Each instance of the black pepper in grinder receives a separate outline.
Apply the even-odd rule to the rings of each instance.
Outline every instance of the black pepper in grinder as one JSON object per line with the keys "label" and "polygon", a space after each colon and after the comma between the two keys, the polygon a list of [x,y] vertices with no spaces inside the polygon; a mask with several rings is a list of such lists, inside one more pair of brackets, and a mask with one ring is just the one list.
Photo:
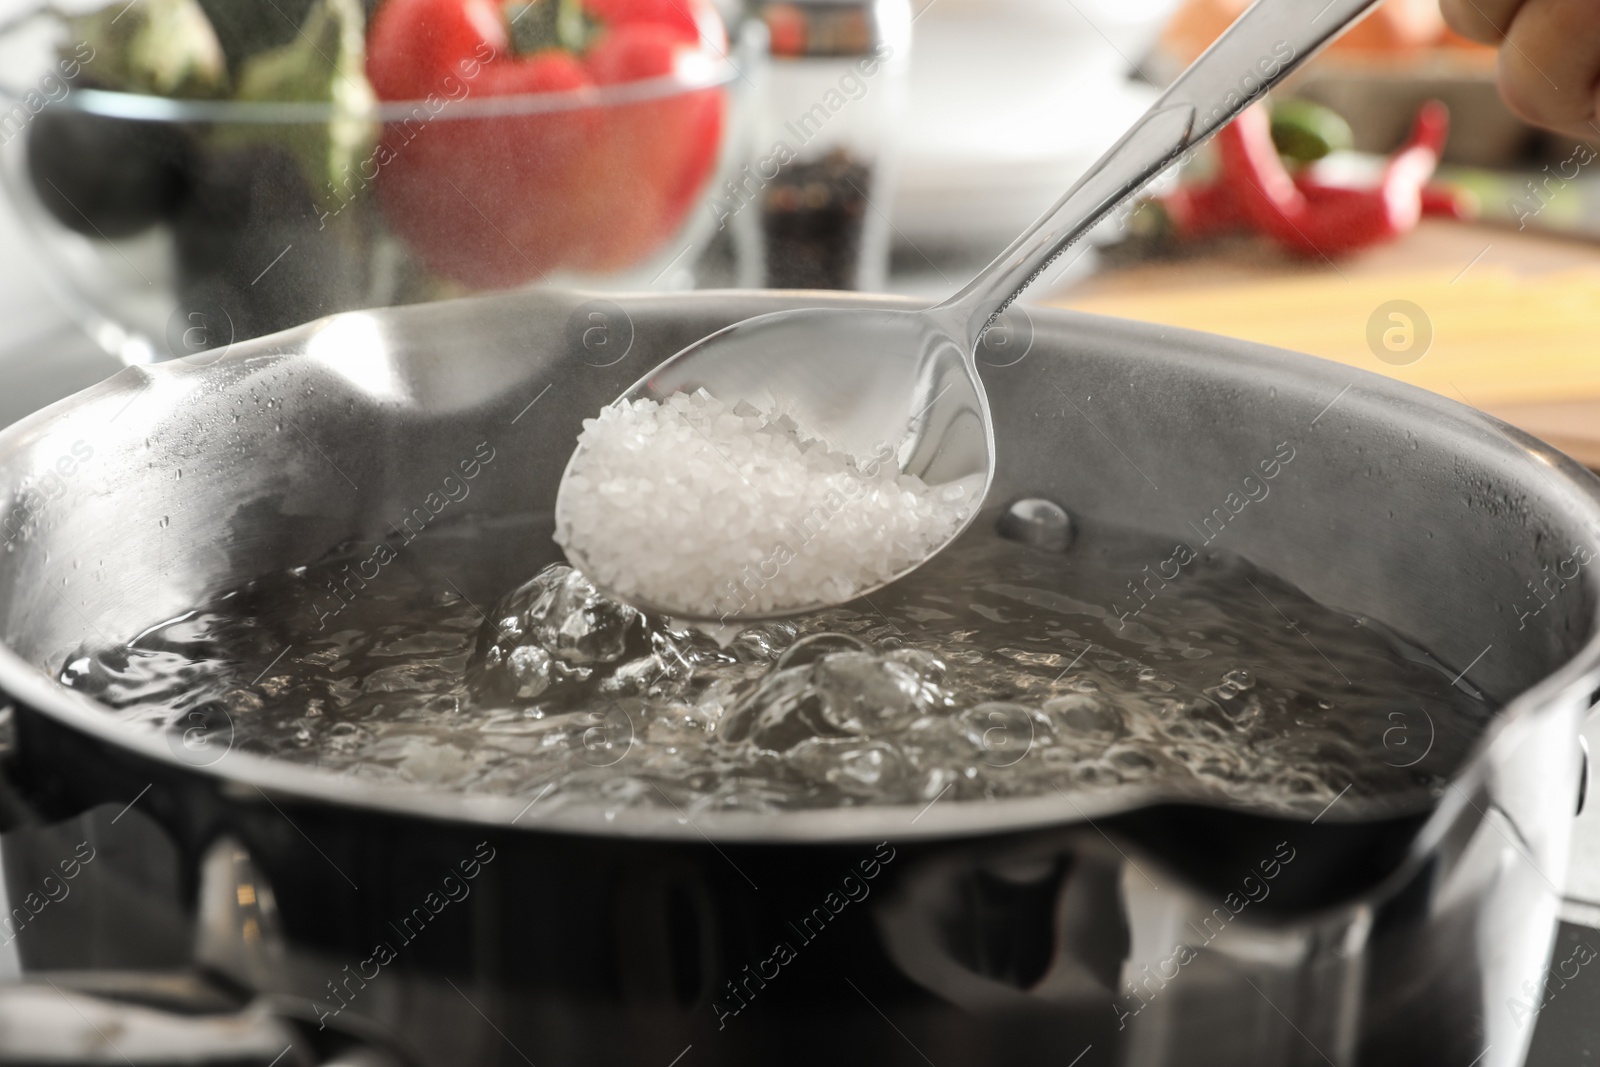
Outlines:
{"label": "black pepper in grinder", "polygon": [[756,13],[769,30],[772,56],[754,161],[725,183],[716,213],[733,226],[741,260],[741,284],[749,287],[877,290],[885,286],[889,249],[889,173],[893,163],[894,122],[902,108],[910,40],[911,0],[757,0]]}

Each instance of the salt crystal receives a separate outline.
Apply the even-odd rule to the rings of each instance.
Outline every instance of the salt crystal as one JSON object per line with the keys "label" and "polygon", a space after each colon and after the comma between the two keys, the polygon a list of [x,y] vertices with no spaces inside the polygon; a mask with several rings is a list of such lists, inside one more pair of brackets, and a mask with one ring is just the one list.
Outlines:
{"label": "salt crystal", "polygon": [[960,486],[929,487],[914,475],[901,474],[886,447],[860,458],[803,436],[790,416],[742,401],[731,407],[702,390],[656,402],[648,399],[614,405],[584,425],[562,499],[555,539],[604,586],[616,594],[693,616],[730,618],[800,609],[876,586],[924,560],[952,537],[966,519],[967,492]]}

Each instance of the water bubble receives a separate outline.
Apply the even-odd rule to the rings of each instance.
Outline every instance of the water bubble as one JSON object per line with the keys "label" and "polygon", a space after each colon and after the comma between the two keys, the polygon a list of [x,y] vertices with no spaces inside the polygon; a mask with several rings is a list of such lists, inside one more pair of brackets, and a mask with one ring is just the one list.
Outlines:
{"label": "water bubble", "polygon": [[522,645],[513,649],[507,659],[508,670],[516,684],[515,695],[519,698],[526,699],[538,696],[549,687],[551,679],[551,657],[544,649],[534,645]]}
{"label": "water bubble", "polygon": [[940,797],[962,776],[953,769],[945,766],[935,766],[924,774],[918,794],[920,799],[931,802]]}
{"label": "water bubble", "polygon": [[653,654],[626,663],[616,669],[600,683],[600,691],[608,693],[629,693],[641,691],[667,675],[659,658]]}
{"label": "water bubble", "polygon": [[931,695],[920,676],[910,667],[869,652],[841,652],[828,655],[813,665],[810,682],[821,701],[824,718],[838,729],[854,733],[875,733],[891,729],[925,711],[931,703]]}
{"label": "water bubble", "polygon": [[935,654],[922,649],[908,647],[889,651],[885,654],[885,658],[909,667],[927,682],[936,685],[944,679],[949,669],[947,664]]}
{"label": "water bubble", "polygon": [[780,622],[766,622],[745,628],[730,643],[729,648],[738,659],[749,662],[771,662],[778,659],[795,638],[797,628],[792,624]]}
{"label": "water bubble", "polygon": [[1113,739],[1123,736],[1127,733],[1127,726],[1122,711],[1115,706],[1087,694],[1076,694],[1047,700],[1043,706],[1043,711],[1058,732],[1078,736]]}
{"label": "water bubble", "polygon": [[808,665],[777,669],[763,678],[758,686],[731,714],[725,737],[732,742],[748,739],[761,748],[778,751],[788,750],[807,738],[869,734],[889,731],[925,712],[934,702],[935,691],[917,672],[903,664],[871,652],[843,651],[826,654]]}
{"label": "water bubble", "polygon": [[832,653],[841,652],[871,653],[870,647],[859,639],[846,634],[826,632],[809,635],[795,642],[780,656],[777,662],[777,669],[781,670],[813,663]]}
{"label": "water bubble", "polygon": [[814,738],[797,745],[788,757],[788,764],[815,782],[824,783],[845,794],[882,801],[897,799],[910,793],[910,779],[905,758],[896,747],[886,742],[866,739],[830,739]]}

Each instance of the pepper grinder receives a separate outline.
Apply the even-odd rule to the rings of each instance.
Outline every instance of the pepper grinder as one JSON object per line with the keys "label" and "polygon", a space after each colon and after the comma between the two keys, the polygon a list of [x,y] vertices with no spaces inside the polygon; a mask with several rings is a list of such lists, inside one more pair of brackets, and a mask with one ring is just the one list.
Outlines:
{"label": "pepper grinder", "polygon": [[755,0],[751,15],[768,29],[771,55],[756,121],[751,161],[723,183],[712,209],[721,224],[732,224],[738,253],[740,285],[751,288],[881,290],[886,282],[891,228],[889,219],[895,121],[902,110],[910,50],[911,0]]}

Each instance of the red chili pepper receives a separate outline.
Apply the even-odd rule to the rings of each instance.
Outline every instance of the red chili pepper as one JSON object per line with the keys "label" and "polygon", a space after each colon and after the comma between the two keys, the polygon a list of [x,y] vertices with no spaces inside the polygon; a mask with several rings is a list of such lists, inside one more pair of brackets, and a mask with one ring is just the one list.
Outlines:
{"label": "red chili pepper", "polygon": [[1173,233],[1185,239],[1198,239],[1231,232],[1239,228],[1243,222],[1236,205],[1235,197],[1217,181],[1181,186],[1158,200]]}
{"label": "red chili pepper", "polygon": [[1187,238],[1246,226],[1266,235],[1291,252],[1309,256],[1336,256],[1377,244],[1412,230],[1423,213],[1469,217],[1472,204],[1463,196],[1427,183],[1437,166],[1448,129],[1448,114],[1442,103],[1430,102],[1419,111],[1411,137],[1387,162],[1378,184],[1368,189],[1319,183],[1309,172],[1292,175],[1274,147],[1267,110],[1260,104],[1247,109],[1217,134],[1221,173],[1209,184],[1183,188],[1161,200],[1176,233]]}
{"label": "red chili pepper", "polygon": [[457,101],[519,94],[572,93],[670,74],[724,49],[726,36],[709,0],[383,0],[368,34],[368,76],[383,101],[423,101],[410,119],[388,124],[374,161],[387,222],[423,264],[440,275],[476,287],[516,286],[557,269],[598,272],[626,268],[650,256],[676,231],[714,167],[725,125],[726,99],[718,87],[623,104],[568,107],[522,114],[464,118],[448,112]]}
{"label": "red chili pepper", "polygon": [[1290,245],[1307,254],[1336,255],[1381,243],[1414,229],[1422,214],[1422,191],[1436,169],[1448,130],[1448,113],[1443,104],[1436,101],[1426,103],[1418,113],[1410,140],[1388,160],[1377,186],[1372,189],[1341,189],[1306,181],[1298,186],[1306,200],[1306,212],[1298,226],[1301,243]]}
{"label": "red chili pepper", "polygon": [[1305,199],[1278,153],[1270,133],[1270,118],[1266,108],[1258,104],[1245,110],[1219,132],[1216,140],[1220,163],[1219,186],[1230,196],[1243,220],[1254,228],[1274,237],[1289,234],[1297,220],[1302,220],[1306,209]]}
{"label": "red chili pepper", "polygon": [[1423,187],[1421,195],[1422,213],[1424,217],[1439,217],[1460,220],[1469,220],[1479,216],[1479,203],[1476,197],[1463,189],[1438,183],[1431,183]]}

